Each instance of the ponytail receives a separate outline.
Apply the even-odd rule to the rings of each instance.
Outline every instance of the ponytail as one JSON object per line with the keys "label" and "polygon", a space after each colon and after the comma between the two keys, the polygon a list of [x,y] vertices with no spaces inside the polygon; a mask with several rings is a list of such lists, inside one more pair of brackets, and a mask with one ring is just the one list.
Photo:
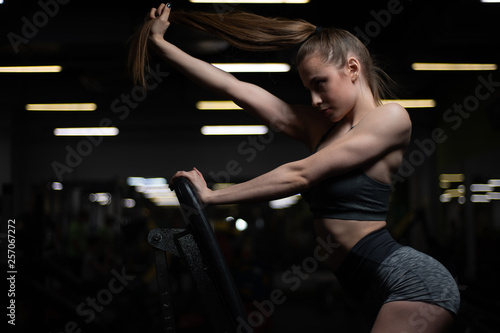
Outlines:
{"label": "ponytail", "polygon": [[[169,17],[170,22],[193,28],[218,36],[237,48],[250,51],[267,51],[280,50],[293,47],[303,42],[316,31],[316,26],[301,19],[294,20],[282,18],[270,18],[244,12],[234,11],[226,13],[222,16],[218,14],[211,13],[172,11]],[[153,20],[149,20],[138,29],[132,37],[129,53],[128,64],[134,82],[145,87],[145,68],[148,68],[149,62],[148,41]]]}
{"label": "ponytail", "polygon": [[[374,64],[367,48],[357,37],[345,30],[336,28],[330,28],[322,29],[301,19],[269,18],[245,12],[235,11],[227,12],[222,16],[218,14],[197,12],[171,11],[169,18],[170,22],[197,29],[218,36],[237,48],[250,51],[269,51],[286,49],[302,44],[297,53],[297,65],[307,56],[314,53],[321,55],[325,63],[331,63],[341,67],[345,65],[347,57],[352,53],[358,57],[363,66],[363,74],[376,102],[381,105],[381,98],[391,93],[387,83],[393,83],[387,74]],[[149,68],[148,42],[151,29],[154,20],[149,20],[138,29],[132,38],[129,56],[129,67],[133,81],[145,87],[145,68]]]}

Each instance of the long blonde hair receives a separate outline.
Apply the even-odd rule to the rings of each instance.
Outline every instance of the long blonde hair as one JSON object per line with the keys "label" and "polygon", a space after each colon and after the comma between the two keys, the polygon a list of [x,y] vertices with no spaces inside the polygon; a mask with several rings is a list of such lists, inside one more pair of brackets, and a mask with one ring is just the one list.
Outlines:
{"label": "long blonde hair", "polygon": [[[316,52],[322,56],[325,62],[343,66],[349,54],[355,54],[364,68],[364,75],[376,101],[380,102],[381,96],[388,92],[385,80],[389,78],[384,72],[374,65],[368,50],[358,38],[345,30],[336,28],[319,29],[314,25],[302,19],[289,19],[278,17],[270,18],[246,12],[232,11],[222,14],[199,12],[171,11],[169,18],[170,22],[197,29],[218,36],[237,48],[252,51],[269,51],[286,49],[302,44],[297,53],[297,60],[298,64],[308,55]],[[148,42],[153,20],[148,20],[132,35],[129,53],[129,68],[134,82],[145,87],[145,69],[149,67],[149,61]]]}

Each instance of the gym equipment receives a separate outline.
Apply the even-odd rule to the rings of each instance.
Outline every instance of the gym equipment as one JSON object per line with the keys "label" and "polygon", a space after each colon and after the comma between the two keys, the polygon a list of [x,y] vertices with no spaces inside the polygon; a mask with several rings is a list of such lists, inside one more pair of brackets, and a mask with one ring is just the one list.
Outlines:
{"label": "gym equipment", "polygon": [[179,257],[185,261],[200,295],[208,318],[213,328],[213,332],[229,333],[236,332],[238,325],[247,321],[247,314],[231,274],[216,240],[209,220],[205,210],[192,184],[187,178],[179,177],[171,185],[175,190],[186,225],[186,229],[168,228],[158,228],[151,230],[148,236],[148,241],[155,249],[155,260],[160,297],[163,328],[165,332],[175,332],[175,321],[169,283],[168,268],[165,252],[168,252]]}

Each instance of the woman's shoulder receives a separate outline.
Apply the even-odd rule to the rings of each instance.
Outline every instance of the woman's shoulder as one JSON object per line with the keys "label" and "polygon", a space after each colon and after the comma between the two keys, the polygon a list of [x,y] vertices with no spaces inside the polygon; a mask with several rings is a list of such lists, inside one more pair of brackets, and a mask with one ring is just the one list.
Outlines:
{"label": "woman's shoulder", "polygon": [[384,127],[388,130],[393,129],[399,131],[411,131],[412,124],[410,116],[407,110],[398,103],[388,103],[379,106],[367,115],[366,119],[366,123],[372,124],[376,126],[380,126]]}
{"label": "woman's shoulder", "polygon": [[397,103],[387,103],[376,108],[371,112],[356,126],[359,134],[365,134],[373,138],[384,141],[388,145],[393,146],[408,145],[412,131],[412,124],[411,119],[407,110]]}

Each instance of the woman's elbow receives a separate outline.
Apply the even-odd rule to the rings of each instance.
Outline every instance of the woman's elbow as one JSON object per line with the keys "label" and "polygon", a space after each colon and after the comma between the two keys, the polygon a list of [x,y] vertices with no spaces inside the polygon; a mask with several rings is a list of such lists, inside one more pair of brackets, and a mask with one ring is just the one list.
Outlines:
{"label": "woman's elbow", "polygon": [[312,181],[311,178],[306,171],[307,171],[304,167],[297,163],[290,163],[289,166],[292,175],[291,182],[293,185],[294,189],[298,192],[302,192],[306,190],[312,185]]}

